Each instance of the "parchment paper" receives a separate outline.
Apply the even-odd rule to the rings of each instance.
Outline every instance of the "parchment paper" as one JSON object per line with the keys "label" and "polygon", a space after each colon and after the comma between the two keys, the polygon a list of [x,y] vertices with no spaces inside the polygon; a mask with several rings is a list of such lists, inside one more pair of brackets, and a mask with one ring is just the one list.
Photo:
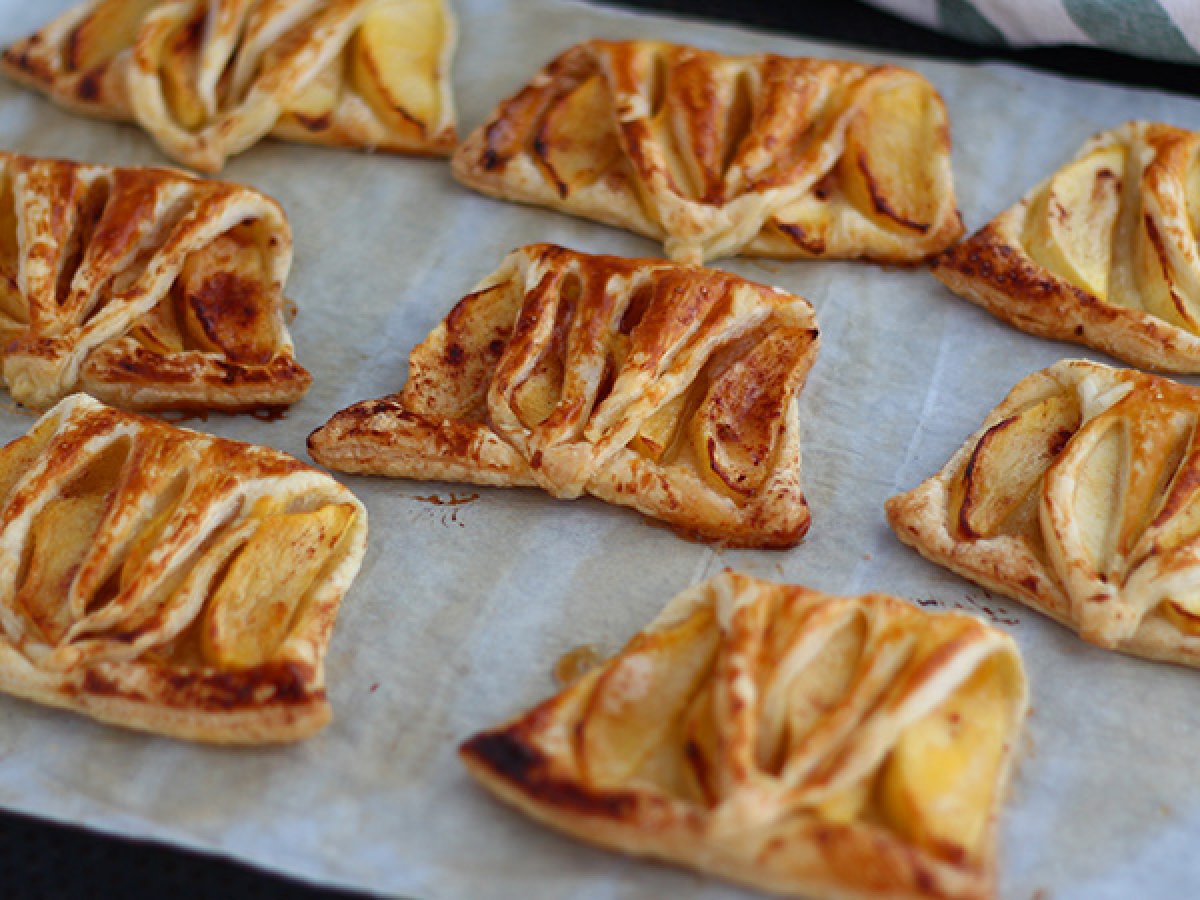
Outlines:
{"label": "parchment paper", "polygon": [[[1002,887],[1006,898],[1192,897],[1200,891],[1200,781],[1195,776],[1200,673],[1101,652],[1018,604],[996,599],[901,547],[883,523],[883,501],[934,472],[1019,377],[1083,350],[1018,333],[950,294],[925,271],[888,271],[867,264],[723,262],[717,264],[809,297],[818,311],[823,348],[802,400],[805,487],[815,517],[809,538],[792,552],[713,552],[596,501],[559,502],[533,490],[507,491],[355,478],[345,480],[370,508],[370,546],[361,574],[344,603],[327,664],[334,723],[315,739],[284,749],[227,752],[129,733],[20,701],[0,697],[0,805],[45,817],[216,852],[316,881],[422,898],[630,898],[743,896],[716,881],[595,850],[550,833],[501,806],[468,781],[454,754],[459,740],[551,694],[554,660],[583,642],[614,652],[676,592],[725,566],[838,592],[884,591],[989,615],[1018,638],[1033,684],[1027,744],[1003,822]],[[296,263],[288,288],[300,311],[293,328],[300,359],[314,374],[313,391],[279,423],[216,416],[198,427],[305,455],[305,436],[338,408],[395,390],[404,381],[406,352],[513,246],[546,239],[587,251],[658,255],[650,241],[550,212],[491,201],[455,185],[446,163],[266,142],[232,161],[223,176],[262,188],[283,202],[296,234]],[[953,125],[957,190],[968,228],[975,229],[1068,157],[1088,134],[1137,116],[1200,129],[1200,101],[1035,74],[999,64],[977,67],[904,59],[930,77],[948,101]],[[717,48],[885,60],[892,57],[774,36],[545,0],[454,0],[462,31],[455,76],[464,133],[559,49],[590,36],[659,37]],[[123,165],[164,162],[148,138],[133,127],[77,118],[0,81],[0,146]],[[5,43],[39,25],[66,3],[0,3],[0,37]],[[9,441],[28,429],[31,418],[0,410],[0,440]],[[451,492],[480,494],[476,502],[449,508],[414,499]]]}

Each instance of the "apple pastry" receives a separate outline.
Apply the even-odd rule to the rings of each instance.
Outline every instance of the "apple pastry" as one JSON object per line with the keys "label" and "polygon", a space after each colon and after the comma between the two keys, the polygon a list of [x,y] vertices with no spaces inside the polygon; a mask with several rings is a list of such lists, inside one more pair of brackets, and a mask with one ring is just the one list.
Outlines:
{"label": "apple pastry", "polygon": [[1023,602],[1069,626],[1092,644],[1150,658],[1200,667],[1200,391],[1157,376],[1070,359],[1022,379],[940,472],[913,490],[887,501],[887,517],[899,538],[933,561],[986,587]]}
{"label": "apple pastry", "polygon": [[231,157],[270,135],[295,141],[413,153],[447,155],[457,141],[449,75],[455,40],[455,21],[445,0],[86,0],[3,53],[3,69],[15,80],[43,92],[66,108],[101,117],[135,122],[151,134],[166,155],[196,169],[214,173]]}
{"label": "apple pastry", "polygon": [[281,207],[267,196],[239,185],[201,180],[176,171],[151,168],[119,168],[26,157],[0,152],[0,374],[16,401],[40,409],[79,389],[119,406],[140,409],[212,409],[230,411],[286,406],[303,397],[312,379],[297,363],[285,320],[283,288],[292,260],[291,232]]}
{"label": "apple pastry", "polygon": [[732,254],[789,258],[864,258],[881,262],[916,263],[948,247],[961,233],[951,175],[949,127],[943,101],[926,78],[904,68],[766,55],[735,57],[653,41],[592,41],[572,47],[553,61],[460,146],[453,158],[454,175],[464,184],[496,197],[555,208],[663,240],[669,257],[689,264]]}
{"label": "apple pastry", "polygon": [[816,357],[818,338],[813,310],[806,300],[726,273],[658,261],[587,255],[549,245],[531,245],[513,252],[457,306],[410,355],[408,380],[401,392],[342,410],[309,437],[309,450],[319,463],[347,472],[503,486],[537,486],[562,499],[589,494],[664,521],[686,536],[732,546],[789,547],[801,540],[811,519],[800,486],[800,448],[796,397]]}
{"label": "apple pastry", "polygon": [[204,435],[108,407],[81,393],[64,399],[37,422],[29,434],[0,450],[0,691],[87,714],[102,721],[181,738],[226,743],[286,742],[311,735],[330,719],[322,664],[340,602],[359,568],[366,542],[366,511],[353,495],[332,478],[275,450]]}
{"label": "apple pastry", "polygon": [[1092,346],[1136,366],[1170,372],[1200,373],[1200,260],[1194,230],[1200,226],[1200,183],[1197,179],[1200,134],[1162,124],[1131,122],[1091,138],[1074,159],[969,239],[935,261],[934,274],[956,293],[1031,334]]}
{"label": "apple pastry", "polygon": [[773,892],[815,898],[980,898],[994,893],[996,827],[1028,698],[1019,651],[1010,636],[964,613],[929,613],[887,594],[839,598],[799,586],[774,584],[729,571],[679,595],[614,657],[532,710],[466,741],[459,752],[472,775],[497,796],[545,824],[606,848],[658,858]]}

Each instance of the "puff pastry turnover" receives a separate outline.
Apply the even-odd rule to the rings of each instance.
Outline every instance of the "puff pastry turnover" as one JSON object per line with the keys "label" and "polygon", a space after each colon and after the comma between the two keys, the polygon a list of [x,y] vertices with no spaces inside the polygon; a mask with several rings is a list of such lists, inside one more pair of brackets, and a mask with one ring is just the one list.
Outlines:
{"label": "puff pastry turnover", "polygon": [[1012,638],[972,617],[956,613],[928,613],[890,595],[839,597],[728,572],[676,596],[656,620],[617,655],[535,709],[467,741],[459,751],[470,772],[495,794],[545,824],[604,847],[669,861],[782,894],[827,898],[978,898],[994,892],[996,822],[1028,698],[1022,663]]}
{"label": "puff pastry turnover", "polygon": [[804,299],[724,273],[658,261],[586,255],[550,245],[531,245],[511,253],[410,355],[408,382],[398,394],[346,408],[308,438],[311,454],[322,464],[348,472],[508,486],[539,486],[560,499],[589,494],[665,521],[688,536],[735,546],[785,547],[799,542],[811,519],[800,486],[799,423],[794,401],[815,359],[818,338],[812,309]]}
{"label": "puff pastry turnover", "polygon": [[1017,599],[1073,628],[1088,642],[1133,654],[1195,666],[1200,665],[1200,461],[1200,391],[1160,377],[1070,359],[1023,379],[937,475],[887,503],[888,519],[899,537],[931,560],[989,588]]}
{"label": "puff pastry turnover", "polygon": [[312,378],[297,362],[285,322],[283,288],[292,260],[291,232],[279,204],[264,195],[238,185],[198,180],[179,172],[149,168],[115,168],[25,157],[0,152],[0,373],[16,401],[41,409],[80,388],[106,401],[128,408],[154,409],[187,408],[241,410],[291,404],[304,395]]}
{"label": "puff pastry turnover", "polygon": [[1138,366],[1172,372],[1200,373],[1200,260],[1195,233],[1200,226],[1200,134],[1162,124],[1132,122],[1093,137],[1070,162],[968,240],[937,260],[933,273],[955,292],[1021,329],[1040,336],[1081,343]]}
{"label": "puff pastry turnover", "polygon": [[917,73],[892,66],[871,67],[845,62],[760,55],[735,57],[653,41],[614,42],[594,40],[574,47],[559,56],[463,143],[452,160],[459,181],[493,196],[555,208],[664,240],[668,256],[690,264],[732,254],[779,257],[858,258],[900,263],[915,263],[949,246],[961,233],[950,169],[950,141],[945,106],[932,85]]}
{"label": "puff pastry turnover", "polygon": [[3,55],[3,68],[13,79],[43,92],[65,107],[97,116],[135,122],[151,134],[166,154],[192,167],[211,172],[268,134],[295,141],[416,153],[448,154],[457,140],[449,74],[455,39],[455,22],[446,0],[89,0],[67,11],[40,31],[10,47]]}
{"label": "puff pastry turnover", "polygon": [[352,494],[328,476],[274,450],[206,436],[105,406],[79,393],[64,400],[42,418],[26,436],[0,450],[0,690],[124,726],[195,740],[248,743],[294,740],[312,734],[329,720],[322,662],[341,599],[357,572],[366,544],[366,512]]}

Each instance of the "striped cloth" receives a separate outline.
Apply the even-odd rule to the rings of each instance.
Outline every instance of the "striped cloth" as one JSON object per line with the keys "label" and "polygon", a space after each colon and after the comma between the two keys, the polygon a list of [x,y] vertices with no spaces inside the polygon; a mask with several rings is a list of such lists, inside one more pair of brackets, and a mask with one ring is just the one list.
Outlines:
{"label": "striped cloth", "polygon": [[874,5],[924,25],[975,42],[1017,46],[1071,44],[1095,46],[1119,52],[1177,62],[1200,64],[1200,0],[867,0]]}

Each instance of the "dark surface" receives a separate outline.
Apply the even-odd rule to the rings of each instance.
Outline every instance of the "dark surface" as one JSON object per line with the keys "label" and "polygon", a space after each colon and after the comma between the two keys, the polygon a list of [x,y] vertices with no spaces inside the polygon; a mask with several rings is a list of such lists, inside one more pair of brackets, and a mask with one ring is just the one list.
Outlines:
{"label": "dark surface", "polygon": [[[337,891],[320,890],[216,858],[96,835],[81,829],[52,825],[23,817],[0,813],[0,895],[6,900],[99,897],[223,898],[227,900],[266,900],[270,898],[348,898],[360,895]],[[851,0],[804,0],[782,3],[739,0],[627,0],[619,4],[606,1],[606,5],[636,7],[731,21],[822,39],[955,59],[1005,59],[1058,72],[1200,95],[1200,72],[1192,67],[1133,59],[1102,51],[1068,48],[1025,50],[983,47],[944,37]]]}

